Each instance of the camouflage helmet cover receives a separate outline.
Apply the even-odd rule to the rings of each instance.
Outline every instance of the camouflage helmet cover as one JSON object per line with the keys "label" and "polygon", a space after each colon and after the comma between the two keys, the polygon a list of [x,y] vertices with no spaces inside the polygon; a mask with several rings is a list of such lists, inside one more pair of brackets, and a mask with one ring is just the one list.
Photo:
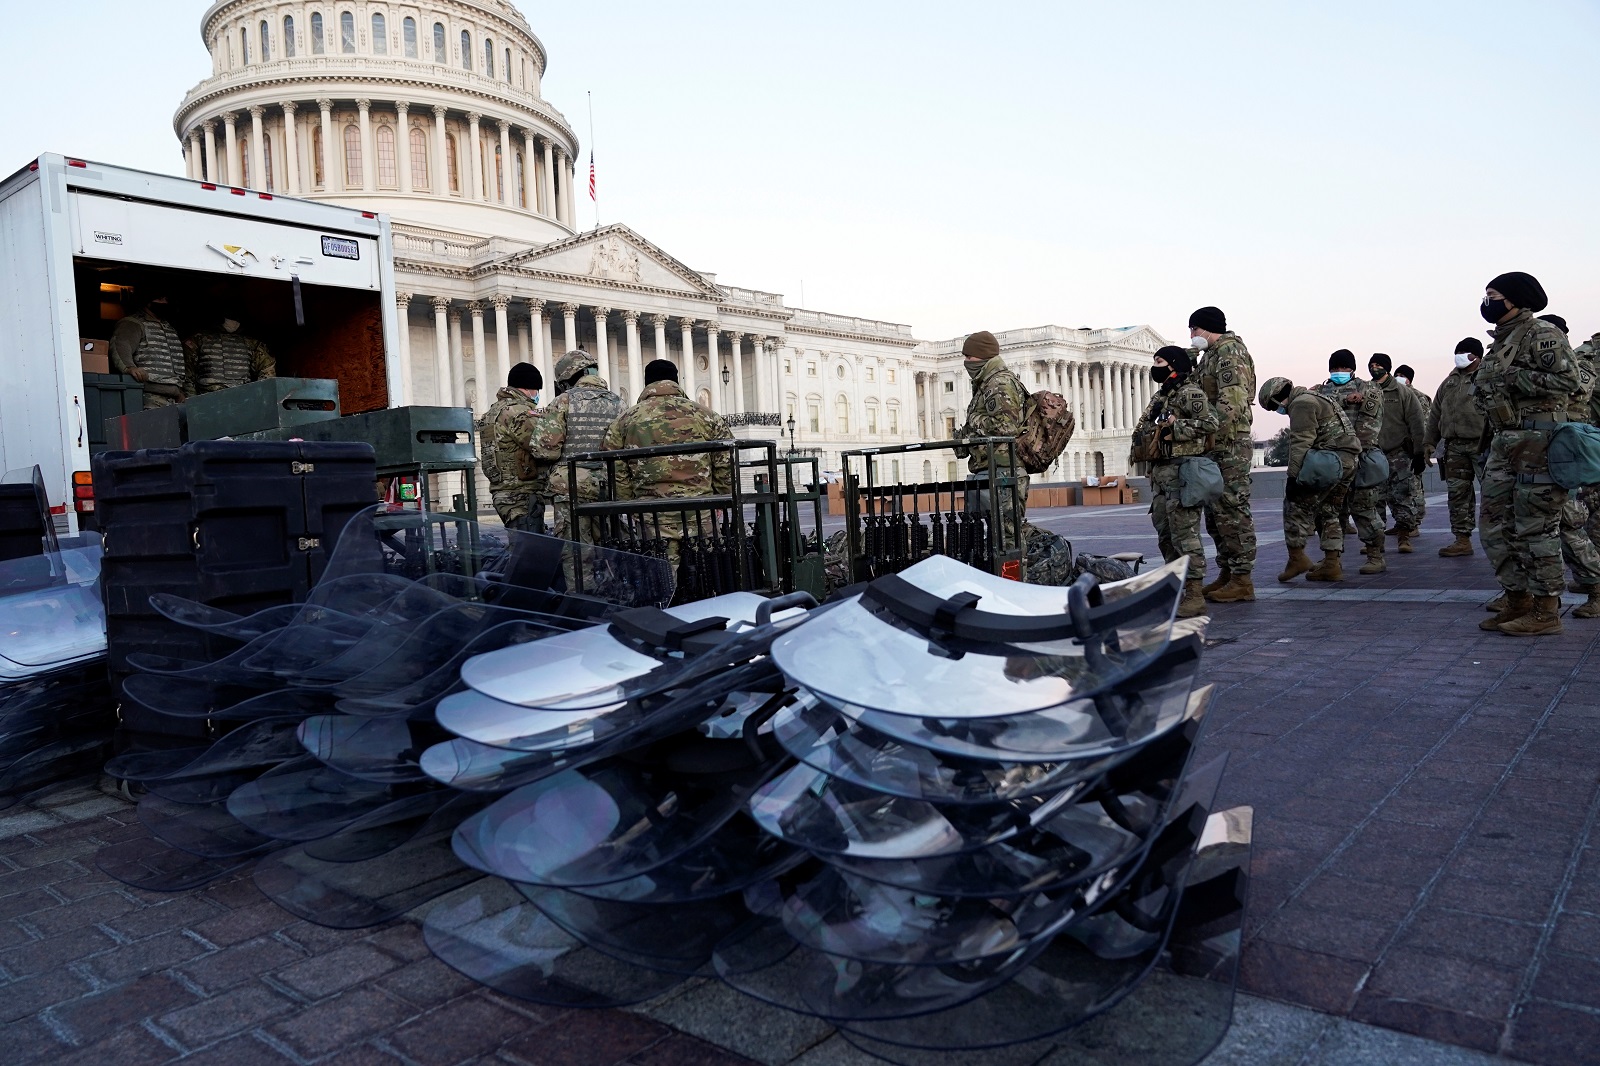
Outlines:
{"label": "camouflage helmet cover", "polygon": [[594,356],[581,349],[575,349],[568,352],[557,361],[554,370],[554,376],[557,382],[565,383],[578,376],[584,371],[598,367],[598,363]]}
{"label": "camouflage helmet cover", "polygon": [[1258,395],[1258,402],[1263,409],[1269,410],[1275,410],[1279,402],[1289,394],[1293,388],[1293,382],[1285,377],[1273,377],[1264,382],[1260,388]]}

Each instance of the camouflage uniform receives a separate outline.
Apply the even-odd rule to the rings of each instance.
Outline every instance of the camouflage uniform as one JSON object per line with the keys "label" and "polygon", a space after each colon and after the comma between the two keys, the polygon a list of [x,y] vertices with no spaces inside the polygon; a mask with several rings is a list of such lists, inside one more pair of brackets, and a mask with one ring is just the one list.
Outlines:
{"label": "camouflage uniform", "polygon": [[1148,432],[1160,433],[1161,458],[1150,461],[1149,478],[1152,491],[1151,514],[1164,561],[1171,562],[1185,554],[1190,558],[1188,581],[1202,581],[1207,565],[1201,534],[1203,507],[1183,507],[1180,496],[1180,468],[1185,458],[1205,455],[1221,420],[1198,381],[1191,376],[1174,385],[1159,388],[1142,416],[1135,436]]}
{"label": "camouflage uniform", "polygon": [[[1384,410],[1381,390],[1372,382],[1353,375],[1350,381],[1342,385],[1327,380],[1315,388],[1317,394],[1339,405],[1349,418],[1363,451],[1378,448],[1382,430]],[[1369,552],[1384,553],[1383,503],[1384,483],[1364,488],[1349,487],[1345,499],[1346,511],[1354,520],[1360,541]]]}
{"label": "camouflage uniform", "polygon": [[1495,329],[1495,341],[1474,375],[1475,399],[1494,431],[1482,487],[1479,536],[1502,587],[1511,593],[1525,593],[1540,597],[1557,597],[1563,592],[1560,516],[1568,494],[1548,474],[1546,451],[1552,427],[1566,419],[1568,398],[1579,384],[1575,361],[1565,336],[1553,325],[1536,318],[1531,311],[1523,310]]}
{"label": "camouflage uniform", "polygon": [[[1303,387],[1294,387],[1286,404],[1290,420],[1288,471],[1283,508],[1285,544],[1291,549],[1304,549],[1311,536],[1319,536],[1323,553],[1342,553],[1344,541],[1343,522],[1345,499],[1361,449],[1359,437],[1343,405]],[[1296,480],[1308,451],[1313,449],[1334,451],[1340,455],[1344,474],[1333,487],[1318,491],[1303,488]]]}
{"label": "camouflage uniform", "polygon": [[[608,428],[602,445],[606,451],[730,439],[733,433],[724,418],[687,397],[675,380],[661,380],[644,387],[637,404],[623,412]],[[693,454],[624,461],[615,465],[615,499],[666,499],[728,494],[732,491],[729,455],[723,455]],[[661,513],[642,530],[646,536],[658,536],[664,540],[668,560],[676,579],[686,521],[695,524],[713,517],[702,511]]]}
{"label": "camouflage uniform", "polygon": [[541,427],[541,410],[518,389],[504,387],[499,390],[495,401],[478,423],[480,465],[489,483],[494,507],[507,529],[544,533],[545,501],[552,464],[535,460],[530,451],[530,443]]}
{"label": "camouflage uniform", "polygon": [[1477,459],[1481,449],[1484,418],[1473,402],[1471,373],[1456,368],[1442,382],[1431,405],[1426,428],[1426,445],[1429,452],[1434,451],[1442,439],[1445,447],[1439,470],[1447,485],[1451,533],[1460,538],[1470,538],[1475,526]]}
{"label": "camouflage uniform", "polygon": [[578,484],[569,487],[566,456],[602,450],[606,432],[625,406],[621,397],[611,391],[591,360],[582,377],[549,405],[540,418],[528,452],[532,458],[555,464],[549,473],[548,490],[554,511],[555,535],[562,539],[596,543],[602,530],[595,519],[584,519],[577,530],[572,529],[568,501],[592,502],[602,498],[606,473],[604,463],[587,463],[577,469]]}
{"label": "camouflage uniform", "polygon": [[186,400],[190,390],[183,344],[171,324],[144,311],[127,316],[118,323],[110,343],[110,360],[113,372],[127,375],[136,367],[148,376],[143,385],[143,406],[145,410],[179,404]]}
{"label": "camouflage uniform", "polygon": [[[1593,517],[1583,489],[1570,493],[1562,510],[1560,526],[1563,559],[1572,573],[1575,585],[1586,591],[1600,587],[1600,552],[1591,538],[1590,527]],[[1591,350],[1574,353],[1574,362],[1579,384],[1569,397],[1567,408],[1567,421],[1588,422],[1596,383],[1595,366],[1589,357]]]}
{"label": "camouflage uniform", "polygon": [[1411,456],[1422,449],[1424,438],[1424,426],[1418,394],[1390,373],[1378,387],[1385,407],[1379,440],[1390,466],[1390,476],[1382,496],[1393,514],[1397,533],[1409,537],[1419,529],[1418,516],[1414,504],[1413,465]]}
{"label": "camouflage uniform", "polygon": [[186,349],[191,359],[191,378],[195,385],[196,394],[210,393],[275,376],[275,361],[264,342],[235,333],[222,331],[197,333],[187,342]]}
{"label": "camouflage uniform", "polygon": [[1208,454],[1220,467],[1226,487],[1223,496],[1205,509],[1207,531],[1216,546],[1219,565],[1226,574],[1249,576],[1253,571],[1257,552],[1255,528],[1250,508],[1252,447],[1251,432],[1256,383],[1254,363],[1242,339],[1232,332],[1225,332],[1206,351],[1196,370],[1200,385],[1218,413],[1220,424],[1212,450]]}
{"label": "camouflage uniform", "polygon": [[[987,360],[974,381],[965,424],[957,434],[963,437],[1017,437],[1023,433],[1027,391],[999,355]],[[1000,500],[994,501],[992,510],[1000,522],[1004,549],[1021,551],[1025,548],[1007,491],[1002,487]],[[992,459],[989,447],[975,447],[957,452],[968,456],[968,468],[971,473],[987,473]],[[1015,490],[1022,519],[1026,518],[1029,477],[1018,460]],[[1002,453],[998,458],[997,476],[1010,469],[1008,457]]]}
{"label": "camouflage uniform", "polygon": [[[1585,486],[1575,492],[1587,516],[1586,530],[1592,542],[1600,548],[1600,486]],[[1600,332],[1574,350],[1575,358],[1593,368],[1600,364]],[[1591,394],[1587,413],[1583,419],[1593,425],[1600,425],[1600,388],[1596,388]],[[1600,384],[1600,371],[1596,371],[1597,384]]]}
{"label": "camouflage uniform", "polygon": [[[1424,482],[1425,469],[1413,472],[1413,488],[1412,495],[1414,512],[1418,530],[1426,518],[1426,504]],[[1426,393],[1414,389],[1420,406],[1423,425],[1425,428],[1431,415],[1432,400]],[[1428,449],[1424,448],[1425,457]]]}

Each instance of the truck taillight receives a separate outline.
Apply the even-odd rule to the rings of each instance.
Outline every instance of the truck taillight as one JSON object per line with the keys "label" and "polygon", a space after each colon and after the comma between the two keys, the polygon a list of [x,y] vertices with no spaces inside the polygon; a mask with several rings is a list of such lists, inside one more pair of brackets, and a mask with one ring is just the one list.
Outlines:
{"label": "truck taillight", "polygon": [[86,162],[78,160],[68,160],[68,166],[70,167],[86,169],[87,167]]}
{"label": "truck taillight", "polygon": [[376,213],[363,211],[361,216],[364,218],[370,219],[374,219],[377,217]]}
{"label": "truck taillight", "polygon": [[267,200],[269,201],[274,199],[273,194],[263,193],[258,193],[258,198],[262,200]]}
{"label": "truck taillight", "polygon": [[94,492],[91,471],[75,471],[72,475],[72,492],[76,510],[80,512],[86,512],[95,510]]}
{"label": "truck taillight", "polygon": [[238,188],[229,189],[233,195],[239,196],[243,196],[247,195],[246,190]]}
{"label": "truck taillight", "polygon": [[208,183],[202,183],[202,189],[209,191],[217,191],[217,184],[206,182]]}

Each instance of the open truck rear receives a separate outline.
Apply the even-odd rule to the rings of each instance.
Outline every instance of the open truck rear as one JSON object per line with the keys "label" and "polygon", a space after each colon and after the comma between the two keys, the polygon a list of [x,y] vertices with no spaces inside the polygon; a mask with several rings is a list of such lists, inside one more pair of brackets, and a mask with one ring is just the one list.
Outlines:
{"label": "open truck rear", "polygon": [[[397,325],[389,221],[384,215],[46,154],[0,182],[0,471],[41,467],[59,533],[73,533],[93,519],[90,454],[100,439],[102,360],[117,322],[158,295],[169,299],[167,316],[184,339],[229,317],[242,323],[242,332],[266,342],[276,358],[278,375],[338,380],[342,413],[350,415],[409,403],[409,371],[394,354]],[[140,393],[134,388],[127,401],[137,408]]]}

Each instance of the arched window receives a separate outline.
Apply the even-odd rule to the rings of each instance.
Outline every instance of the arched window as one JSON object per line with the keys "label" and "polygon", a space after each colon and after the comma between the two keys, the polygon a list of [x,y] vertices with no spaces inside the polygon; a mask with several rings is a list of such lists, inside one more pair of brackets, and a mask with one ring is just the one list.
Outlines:
{"label": "arched window", "polygon": [[504,72],[506,80],[510,83],[513,77],[512,70],[512,60],[511,51],[508,47],[504,53]]}
{"label": "arched window", "polygon": [[459,192],[461,188],[460,175],[457,146],[457,140],[454,134],[447,134],[446,141],[446,147],[449,188],[451,192]]}
{"label": "arched window", "polygon": [[259,24],[260,46],[260,58],[262,62],[271,61],[270,27],[267,21],[261,20]]}
{"label": "arched window", "polygon": [[461,64],[464,69],[471,71],[473,67],[473,62],[471,48],[471,39],[469,31],[463,30],[460,35],[461,45]]}
{"label": "arched window", "polygon": [[345,11],[340,14],[340,47],[342,53],[353,54],[356,50],[356,36],[353,12]]}
{"label": "arched window", "polygon": [[409,134],[411,182],[414,191],[427,191],[430,187],[429,172],[429,159],[427,149],[427,140],[425,131],[419,127],[412,127]]}
{"label": "arched window", "polygon": [[283,34],[284,54],[285,58],[293,58],[296,54],[296,48],[295,29],[293,16],[285,16],[283,20]]}
{"label": "arched window", "polygon": [[388,42],[386,28],[386,19],[382,13],[374,13],[371,17],[372,43],[373,54],[386,55]]}
{"label": "arched window", "polygon": [[494,197],[496,201],[503,202],[505,197],[503,159],[500,145],[497,141],[494,146],[494,174],[495,188]]}
{"label": "arched window", "polygon": [[324,54],[325,48],[323,14],[314,12],[311,16],[311,41],[313,54]]}
{"label": "arched window", "polygon": [[495,67],[494,44],[493,39],[487,38],[483,41],[484,47],[484,72],[487,77],[493,79],[495,76]]}
{"label": "arched window", "polygon": [[516,206],[525,208],[527,206],[524,191],[525,184],[523,152],[515,151],[515,162],[514,183],[517,195],[517,202]]}
{"label": "arched window", "polygon": [[362,183],[362,149],[360,129],[356,124],[348,124],[344,130],[345,182],[347,188],[360,188]]}
{"label": "arched window", "polygon": [[377,181],[380,188],[397,188],[397,164],[395,133],[393,128],[387,125],[380,125],[376,132]]}
{"label": "arched window", "polygon": [[240,34],[240,43],[241,49],[240,53],[241,61],[241,65],[246,65],[250,62],[249,37],[247,29],[241,27]]}
{"label": "arched window", "polygon": [[238,187],[246,189],[251,188],[249,160],[250,162],[249,135],[240,133],[237,138],[240,163],[240,173]]}
{"label": "arched window", "polygon": [[417,25],[415,19],[408,16],[403,21],[403,46],[405,58],[418,58]]}
{"label": "arched window", "polygon": [[314,187],[321,188],[325,187],[324,159],[324,150],[322,129],[320,125],[312,127],[312,149],[313,181]]}
{"label": "arched window", "polygon": [[272,149],[272,140],[269,133],[263,133],[263,144],[264,189],[269,192],[275,191],[274,173]]}

